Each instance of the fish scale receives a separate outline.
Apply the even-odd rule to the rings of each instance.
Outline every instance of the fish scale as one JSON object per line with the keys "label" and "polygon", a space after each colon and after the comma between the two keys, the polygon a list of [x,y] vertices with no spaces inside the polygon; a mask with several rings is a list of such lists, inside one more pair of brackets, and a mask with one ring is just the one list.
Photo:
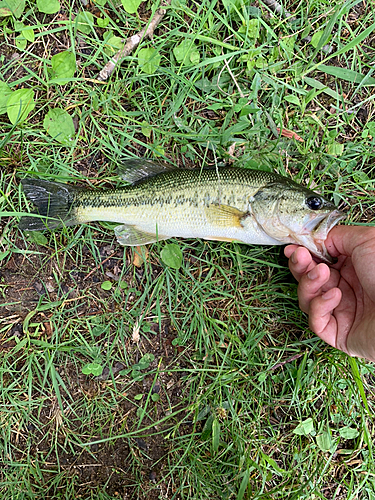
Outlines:
{"label": "fish scale", "polygon": [[[172,230],[173,236],[188,237],[220,237],[227,238],[239,236],[240,231],[227,228],[228,233],[222,234],[222,229],[218,232],[214,224],[210,223],[203,208],[212,205],[227,204],[229,197],[233,207],[245,213],[247,209],[248,197],[254,195],[261,185],[261,179],[265,177],[260,171],[259,182],[255,182],[250,170],[241,170],[233,168],[219,170],[219,179],[216,169],[204,170],[180,170],[164,173],[133,185],[117,190],[100,193],[84,192],[77,195],[77,202],[73,203],[72,209],[76,209],[76,216],[79,222],[86,222],[94,220],[106,220],[136,226],[146,232],[155,233],[157,225],[160,237],[167,236]],[[246,185],[246,195],[243,189]]]}
{"label": "fish scale", "polygon": [[268,245],[291,243],[303,244],[322,259],[330,260],[323,244],[329,230],[343,216],[329,200],[283,176],[270,172],[232,167],[204,169],[175,169],[143,160],[132,160],[124,163],[120,171],[121,177],[132,184],[116,189],[94,190],[34,179],[23,179],[23,186],[26,194],[37,207],[40,217],[23,217],[20,222],[21,229],[28,230],[54,229],[63,225],[71,225],[101,220],[120,223],[115,229],[118,241],[124,245],[139,245],[173,237],[196,238]]}

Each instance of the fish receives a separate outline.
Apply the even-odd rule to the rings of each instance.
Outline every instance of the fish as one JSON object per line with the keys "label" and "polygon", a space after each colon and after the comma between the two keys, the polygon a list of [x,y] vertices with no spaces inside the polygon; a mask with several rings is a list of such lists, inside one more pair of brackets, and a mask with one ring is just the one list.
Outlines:
{"label": "fish", "polygon": [[116,189],[98,190],[33,178],[26,178],[21,181],[25,195],[35,205],[36,211],[20,219],[19,228],[23,231],[53,229],[96,221],[105,221],[119,223],[114,229],[119,244],[127,246],[139,246],[176,237],[230,242],[234,241],[246,244],[271,245],[295,244],[304,246],[317,258],[324,262],[334,263],[324,244],[329,231],[346,216],[330,200],[284,176],[272,172],[229,166],[206,168],[184,169],[140,159],[131,159],[123,161],[118,170],[118,175],[128,184]]}

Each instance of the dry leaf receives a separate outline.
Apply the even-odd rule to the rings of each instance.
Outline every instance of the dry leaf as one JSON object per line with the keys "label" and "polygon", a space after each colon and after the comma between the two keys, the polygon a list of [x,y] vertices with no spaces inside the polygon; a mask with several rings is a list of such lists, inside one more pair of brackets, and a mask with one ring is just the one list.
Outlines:
{"label": "dry leaf", "polygon": [[50,322],[45,322],[44,325],[45,329],[47,333],[47,337],[50,338],[52,337],[52,327]]}
{"label": "dry leaf", "polygon": [[236,142],[235,142],[229,147],[228,151],[228,155],[232,157],[234,157],[235,150],[236,146]]}
{"label": "dry leaf", "polygon": [[140,333],[139,335],[140,327],[139,322],[137,319],[136,321],[133,328],[132,338],[133,342],[138,343],[140,339]]}
{"label": "dry leaf", "polygon": [[149,254],[147,247],[143,247],[137,246],[134,251],[133,260],[133,265],[140,268],[147,259]]}
{"label": "dry leaf", "polygon": [[300,142],[304,142],[304,140],[296,133],[287,129],[283,128],[284,129],[276,128],[279,133],[281,133],[282,136],[289,138],[293,138],[298,141]]}

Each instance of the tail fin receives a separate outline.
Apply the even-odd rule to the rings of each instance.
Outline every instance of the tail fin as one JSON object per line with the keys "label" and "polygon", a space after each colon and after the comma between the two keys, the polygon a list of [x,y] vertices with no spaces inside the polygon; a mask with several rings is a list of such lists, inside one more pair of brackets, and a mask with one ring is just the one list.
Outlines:
{"label": "tail fin", "polygon": [[18,227],[24,231],[52,229],[63,226],[69,226],[78,223],[74,213],[74,202],[76,198],[76,193],[81,189],[60,183],[36,179],[23,179],[21,182],[26,195],[35,205],[37,209],[33,214],[38,214],[43,217],[22,216]]}

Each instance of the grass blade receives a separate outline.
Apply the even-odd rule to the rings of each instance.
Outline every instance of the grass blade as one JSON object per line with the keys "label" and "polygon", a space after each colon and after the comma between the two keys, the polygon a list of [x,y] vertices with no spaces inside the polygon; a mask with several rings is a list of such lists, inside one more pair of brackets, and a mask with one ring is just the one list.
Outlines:
{"label": "grass blade", "polygon": [[341,100],[343,98],[337,92],[331,89],[323,84],[317,80],[313,78],[307,77],[305,77],[304,80],[305,83],[314,88],[323,92],[337,100]]}
{"label": "grass blade", "polygon": [[244,474],[244,476],[241,483],[236,500],[242,500],[244,497],[245,492],[247,488],[249,481],[250,474],[250,470],[248,469],[247,469]]}
{"label": "grass blade", "polygon": [[337,8],[335,12],[332,16],[322,34],[315,50],[312,55],[309,61],[313,61],[323,46],[328,42],[329,38],[331,35],[333,28],[337,21],[342,11],[345,6],[342,6]]}
{"label": "grass blade", "polygon": [[326,60],[328,60],[341,55],[352,49],[358,45],[370,35],[375,28],[375,23],[373,23],[365,30],[361,33],[359,35],[346,45],[336,52],[330,55]]}
{"label": "grass blade", "polygon": [[219,448],[220,436],[220,424],[216,418],[215,418],[212,424],[212,440],[213,450],[215,453],[217,452]]}
{"label": "grass blade", "polygon": [[358,389],[365,407],[369,415],[371,413],[369,408],[367,399],[363,385],[357,362],[355,358],[349,357],[349,363],[352,371],[353,377]]}
{"label": "grass blade", "polygon": [[[330,55],[322,61],[323,63],[329,61],[331,59],[339,56],[347,52],[357,46],[370,35],[375,28],[375,23],[372,23],[368,28],[361,33],[350,42],[336,52]],[[306,71],[302,76],[303,78],[309,73],[319,68],[323,64],[321,63],[317,63]]]}
{"label": "grass blade", "polygon": [[359,83],[365,86],[368,85],[375,85],[375,78],[367,75],[364,75],[356,71],[350,70],[350,69],[333,66],[329,66],[322,64],[316,69],[330,75],[349,82],[355,83]]}

